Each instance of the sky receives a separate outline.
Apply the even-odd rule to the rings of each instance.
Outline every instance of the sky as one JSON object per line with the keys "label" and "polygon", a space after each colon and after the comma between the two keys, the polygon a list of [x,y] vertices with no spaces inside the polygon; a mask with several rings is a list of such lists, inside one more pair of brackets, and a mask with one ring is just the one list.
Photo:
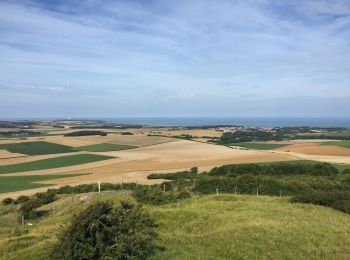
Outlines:
{"label": "sky", "polygon": [[155,117],[197,116],[204,117],[350,117],[350,0],[230,0],[132,1],[64,0],[60,1],[0,0],[0,117],[128,117],[133,116]]}

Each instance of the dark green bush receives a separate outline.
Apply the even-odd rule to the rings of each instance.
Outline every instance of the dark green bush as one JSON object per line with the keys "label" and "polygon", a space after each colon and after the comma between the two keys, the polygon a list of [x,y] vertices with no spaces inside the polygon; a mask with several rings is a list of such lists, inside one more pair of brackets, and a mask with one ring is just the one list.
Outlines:
{"label": "dark green bush", "polygon": [[347,191],[322,191],[310,190],[297,195],[296,195],[291,198],[291,202],[297,203],[307,203],[326,206],[342,211],[348,213],[350,213],[350,193]]}
{"label": "dark green bush", "polygon": [[5,205],[15,204],[14,203],[15,201],[11,198],[6,198],[2,200],[2,204]]}
{"label": "dark green bush", "polygon": [[185,199],[190,197],[190,193],[186,191],[175,191],[165,192],[159,189],[153,189],[141,188],[143,189],[138,189],[134,191],[133,190],[132,196],[140,203],[155,205],[159,205],[164,204],[177,202],[178,200]]}
{"label": "dark green bush", "polygon": [[58,236],[58,241],[52,251],[51,256],[55,259],[145,259],[154,254],[159,247],[154,243],[157,236],[155,231],[156,225],[149,215],[143,212],[141,206],[131,204],[127,202],[121,202],[120,206],[115,208],[111,203],[105,202],[98,202],[91,205],[79,214],[73,217],[71,222]]}
{"label": "dark green bush", "polygon": [[27,196],[22,195],[18,197],[15,201],[16,204],[21,204],[28,201],[30,198]]}

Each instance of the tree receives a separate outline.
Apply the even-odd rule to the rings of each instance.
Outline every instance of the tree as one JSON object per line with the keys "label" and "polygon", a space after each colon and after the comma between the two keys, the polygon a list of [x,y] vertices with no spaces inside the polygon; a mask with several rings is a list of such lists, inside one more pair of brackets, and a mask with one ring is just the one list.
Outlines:
{"label": "tree", "polygon": [[121,202],[120,206],[114,208],[111,202],[98,202],[91,205],[79,214],[73,217],[72,221],[58,236],[58,242],[54,247],[52,253],[52,257],[56,259],[127,259],[131,258],[138,259],[143,259],[155,253],[157,247],[154,242],[157,236],[155,229],[156,225],[149,215],[144,213],[140,205],[136,205],[125,202]]}

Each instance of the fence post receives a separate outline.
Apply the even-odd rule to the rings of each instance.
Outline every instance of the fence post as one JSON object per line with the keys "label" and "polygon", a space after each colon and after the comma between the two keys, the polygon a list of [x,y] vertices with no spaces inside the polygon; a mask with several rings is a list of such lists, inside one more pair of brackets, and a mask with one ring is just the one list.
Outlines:
{"label": "fence post", "polygon": [[256,196],[259,196],[259,189],[257,187]]}
{"label": "fence post", "polygon": [[216,189],[216,193],[218,196],[219,192],[218,188],[216,188]]}
{"label": "fence post", "polygon": [[98,192],[100,196],[101,193],[101,184],[99,180],[98,185]]}
{"label": "fence post", "polygon": [[24,226],[25,225],[24,216],[22,214],[22,226]]}
{"label": "fence post", "polygon": [[282,197],[282,190],[280,190],[280,197]]}
{"label": "fence post", "polygon": [[163,185],[163,192],[165,192],[166,191],[165,182]]}

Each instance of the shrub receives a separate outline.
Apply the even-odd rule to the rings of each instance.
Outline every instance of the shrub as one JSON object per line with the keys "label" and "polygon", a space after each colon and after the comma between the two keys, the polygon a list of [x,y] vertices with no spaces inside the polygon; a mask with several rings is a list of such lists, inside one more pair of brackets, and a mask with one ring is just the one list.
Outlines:
{"label": "shrub", "polygon": [[157,237],[155,230],[156,226],[154,222],[149,215],[144,213],[140,205],[134,205],[127,202],[121,202],[120,206],[115,208],[108,202],[98,202],[91,205],[79,214],[73,217],[71,222],[58,236],[58,241],[52,251],[51,256],[55,259],[144,259],[154,254],[157,248],[154,242]]}
{"label": "shrub", "polygon": [[132,196],[140,203],[155,205],[159,205],[164,204],[177,202],[178,200],[185,199],[190,197],[190,193],[186,191],[182,191],[176,192],[178,191],[165,192],[159,189],[151,189],[144,188],[133,191]]}
{"label": "shrub", "polygon": [[29,197],[27,196],[22,195],[18,197],[15,201],[16,204],[21,204],[28,201],[29,199]]}
{"label": "shrub", "polygon": [[11,198],[6,198],[2,200],[2,204],[5,205],[7,205],[14,204],[14,200]]}
{"label": "shrub", "polygon": [[65,137],[74,136],[88,136],[95,135],[106,136],[107,134],[106,132],[95,130],[84,130],[80,131],[77,131],[65,134],[64,135]]}
{"label": "shrub", "polygon": [[310,190],[295,196],[291,198],[291,202],[306,203],[326,206],[348,213],[350,213],[350,194],[349,192],[339,191],[320,191]]}

